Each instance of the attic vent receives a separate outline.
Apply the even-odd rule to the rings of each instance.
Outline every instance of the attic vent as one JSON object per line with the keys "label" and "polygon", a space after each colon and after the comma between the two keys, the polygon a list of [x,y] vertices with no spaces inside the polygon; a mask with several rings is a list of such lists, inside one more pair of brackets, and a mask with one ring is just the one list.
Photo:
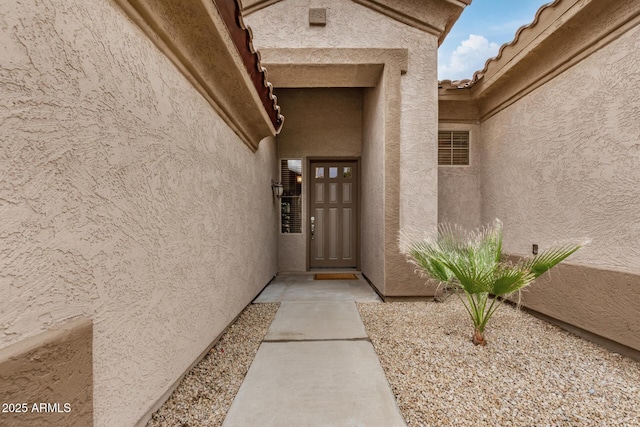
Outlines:
{"label": "attic vent", "polygon": [[438,131],[438,165],[451,165],[455,166],[460,165],[469,165],[469,131]]}
{"label": "attic vent", "polygon": [[325,26],[327,22],[326,12],[326,8],[309,8],[309,24],[316,26]]}

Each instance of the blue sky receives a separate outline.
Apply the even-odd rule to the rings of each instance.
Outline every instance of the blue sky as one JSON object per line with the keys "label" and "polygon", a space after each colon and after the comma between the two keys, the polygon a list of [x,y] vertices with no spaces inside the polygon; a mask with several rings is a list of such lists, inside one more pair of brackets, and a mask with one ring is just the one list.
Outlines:
{"label": "blue sky", "polygon": [[497,55],[499,49],[502,44],[512,41],[518,28],[532,22],[538,9],[553,0],[473,0],[471,5],[466,8],[438,50],[438,80],[448,79],[455,80],[471,78],[474,72],[483,68],[486,60]]}

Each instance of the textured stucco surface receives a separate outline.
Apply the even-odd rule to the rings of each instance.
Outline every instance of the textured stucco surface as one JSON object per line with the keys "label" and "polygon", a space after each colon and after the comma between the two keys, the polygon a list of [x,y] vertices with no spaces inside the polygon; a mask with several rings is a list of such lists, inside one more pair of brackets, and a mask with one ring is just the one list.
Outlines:
{"label": "textured stucco surface", "polygon": [[640,42],[640,28],[635,27],[613,42],[481,124],[482,154],[482,216],[485,223],[496,217],[504,221],[504,251],[517,255],[529,254],[534,242],[542,249],[556,242],[589,238],[590,243],[524,293],[522,302],[525,306],[585,330],[639,350],[640,262],[640,216],[638,212],[640,197],[640,104],[634,89],[640,83],[640,53],[636,48]]}
{"label": "textured stucco surface", "polygon": [[[93,421],[92,340],[92,322],[85,318],[77,318],[64,323],[42,333],[0,349],[0,403],[27,404],[20,412],[9,411],[0,413],[0,425],[18,427],[25,426],[91,426]],[[40,403],[51,404],[45,408],[41,407]]]}
{"label": "textured stucco surface", "polygon": [[360,157],[362,149],[362,125],[363,93],[361,88],[317,88],[313,89],[277,89],[276,94],[283,111],[287,111],[287,124],[276,138],[278,158],[296,158],[303,159],[303,190],[302,194],[303,212],[303,234],[281,234],[279,241],[279,271],[306,271],[306,238],[309,183],[309,172],[305,171],[308,157]]}
{"label": "textured stucco surface", "polygon": [[[261,139],[275,135],[282,122],[275,103],[259,64],[259,57],[241,48],[250,39],[250,34],[239,27],[240,23],[231,16],[223,19],[225,8],[217,9],[213,1],[187,0],[178,2],[171,0],[111,0],[120,6],[167,58],[171,59],[174,64],[211,105],[214,109],[248,146],[255,151]],[[233,9],[226,11],[233,15],[234,2],[224,2]],[[233,40],[242,41],[238,48]],[[254,70],[249,76],[248,69]]]}
{"label": "textured stucco surface", "polygon": [[94,417],[97,426],[130,426],[136,422],[271,278],[277,269],[277,206],[270,189],[271,178],[277,178],[275,140],[267,137],[253,154],[164,56],[122,12],[108,1],[36,0],[4,3],[0,20],[1,62],[0,69],[0,283],[3,297],[0,319],[0,346],[7,346],[80,314],[93,319]]}
{"label": "textured stucco surface", "polygon": [[481,225],[480,149],[479,130],[479,125],[465,124],[440,123],[440,131],[469,131],[470,143],[470,164],[466,166],[439,166],[438,175],[438,221],[453,224],[458,224],[467,229],[473,229]]}
{"label": "textured stucco surface", "polygon": [[298,156],[335,157],[357,157],[361,156],[363,93],[361,88],[314,88],[312,89],[277,89],[275,92],[283,106],[287,108],[287,125],[277,137],[277,144],[278,156],[284,158],[290,158]]}
{"label": "textured stucco surface", "polygon": [[485,223],[497,217],[503,221],[505,229],[505,251],[517,255],[529,254],[534,242],[542,248],[562,239],[590,238],[591,243],[573,256],[570,262],[600,268],[640,274],[640,216],[637,211],[640,193],[640,105],[635,88],[640,82],[640,28],[636,27],[615,41],[481,124],[482,156],[482,218]]}
{"label": "textured stucco surface", "polygon": [[384,117],[385,91],[382,75],[380,84],[373,88],[364,89],[363,114],[363,132],[361,174],[361,267],[362,272],[379,291],[384,294],[384,244],[385,239],[384,216],[384,193],[378,189],[384,188],[385,171],[384,166],[384,138],[385,122]]}
{"label": "textured stucco surface", "polygon": [[[385,170],[390,172],[385,179],[384,191],[390,193],[385,196],[385,232],[394,234],[392,243],[386,234],[386,262],[397,267],[397,272],[388,272],[387,277],[396,277],[395,292],[412,294],[420,291],[422,286],[405,265],[406,261],[397,251],[397,233],[399,228],[420,229],[433,229],[437,220],[437,105],[436,62],[437,37],[400,23],[370,9],[346,0],[284,0],[250,15],[246,20],[254,31],[254,43],[257,48],[404,48],[409,50],[407,74],[398,77],[401,91],[398,95],[396,110],[385,115],[386,122],[398,119],[399,145],[390,148],[391,152],[385,147]],[[327,25],[323,27],[308,26],[308,11],[310,7],[327,8]],[[387,206],[388,197],[396,197],[391,206]]]}
{"label": "textured stucco surface", "polygon": [[522,302],[524,306],[587,331],[640,351],[640,275],[573,265],[564,262],[540,278],[522,294]]}

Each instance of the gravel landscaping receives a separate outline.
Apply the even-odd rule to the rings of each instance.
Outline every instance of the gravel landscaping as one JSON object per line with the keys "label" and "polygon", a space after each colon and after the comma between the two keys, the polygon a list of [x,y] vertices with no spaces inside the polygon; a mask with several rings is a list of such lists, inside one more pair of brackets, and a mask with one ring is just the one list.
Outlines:
{"label": "gravel landscaping", "polygon": [[203,359],[187,374],[167,401],[153,415],[151,420],[147,423],[147,427],[184,426],[221,426],[224,419],[246,375],[261,342],[275,316],[279,303],[268,304],[251,304],[241,314],[234,324],[230,326],[220,339]]}
{"label": "gravel landscaping", "polygon": [[604,349],[512,307],[503,304],[487,325],[487,347],[474,346],[471,342],[473,327],[468,314],[458,299],[454,295],[442,303],[426,302],[403,302],[380,304],[358,303],[358,309],[408,426],[640,426],[640,363]]}
{"label": "gravel landscaping", "polygon": [[[473,329],[468,314],[457,298],[452,297],[443,302],[357,303],[358,309],[408,426],[640,426],[640,363],[604,349],[510,306],[503,305],[488,323],[486,348],[474,346],[470,340]],[[146,426],[220,426],[278,309],[279,304],[250,304],[200,363],[189,372],[168,400],[153,416]]]}

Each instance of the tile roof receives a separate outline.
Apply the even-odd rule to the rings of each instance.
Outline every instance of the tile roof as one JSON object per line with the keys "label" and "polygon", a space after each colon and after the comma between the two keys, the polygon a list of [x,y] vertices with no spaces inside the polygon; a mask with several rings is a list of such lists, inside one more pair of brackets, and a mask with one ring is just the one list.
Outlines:
{"label": "tile roof", "polygon": [[223,19],[231,37],[241,57],[255,87],[261,99],[263,105],[272,122],[277,134],[281,129],[284,121],[284,117],[280,112],[280,107],[277,102],[277,98],[273,92],[273,86],[267,79],[267,71],[261,64],[260,56],[254,47],[253,42],[253,35],[250,27],[246,26],[243,19],[242,10],[242,6],[239,0],[213,0]]}
{"label": "tile roof", "polygon": [[513,40],[502,45],[499,50],[498,54],[494,57],[490,58],[486,61],[483,69],[476,71],[471,79],[453,80],[454,81],[446,79],[438,81],[438,87],[441,89],[460,89],[469,88],[476,84],[488,71],[489,67],[499,62],[502,57],[505,50],[515,48],[524,32],[532,30],[540,20],[540,16],[548,9],[552,8],[564,0],[555,0],[546,4],[545,4],[538,9],[532,22],[519,28],[516,32]]}

